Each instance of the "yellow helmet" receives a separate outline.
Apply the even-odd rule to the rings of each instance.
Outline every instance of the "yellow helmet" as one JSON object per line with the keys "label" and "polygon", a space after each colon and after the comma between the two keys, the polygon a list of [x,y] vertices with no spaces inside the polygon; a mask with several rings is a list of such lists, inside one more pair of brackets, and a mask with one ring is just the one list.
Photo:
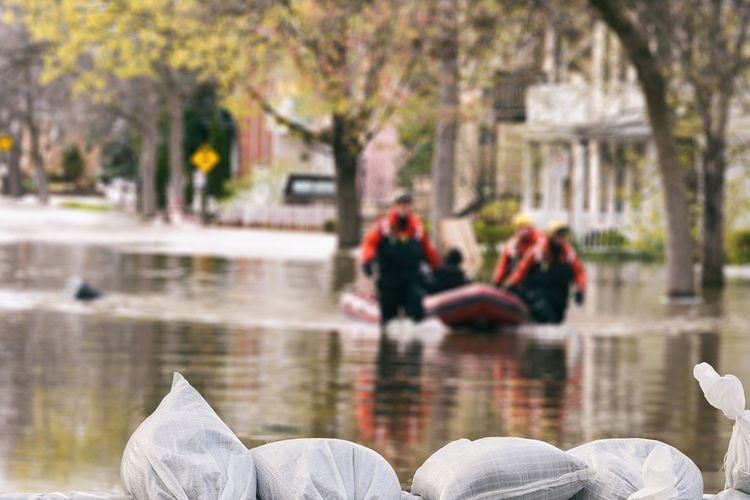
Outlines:
{"label": "yellow helmet", "polygon": [[554,235],[561,231],[569,231],[569,225],[562,221],[558,220],[554,220],[549,223],[547,230],[547,235]]}
{"label": "yellow helmet", "polygon": [[512,221],[512,225],[514,229],[518,229],[522,227],[531,226],[533,225],[533,221],[529,215],[525,213],[518,213],[513,217]]}

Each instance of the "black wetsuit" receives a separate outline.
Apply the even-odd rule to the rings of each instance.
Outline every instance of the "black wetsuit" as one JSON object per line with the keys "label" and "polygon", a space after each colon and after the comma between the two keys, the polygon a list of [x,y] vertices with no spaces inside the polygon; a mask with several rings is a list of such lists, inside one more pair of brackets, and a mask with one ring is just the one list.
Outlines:
{"label": "black wetsuit", "polygon": [[425,260],[425,254],[420,241],[415,237],[408,238],[393,234],[383,236],[378,248],[377,257],[379,276],[377,283],[381,315],[381,325],[398,316],[401,307],[407,316],[417,322],[424,318],[424,311],[422,303],[424,292],[420,268],[421,263]]}
{"label": "black wetsuit", "polygon": [[558,324],[564,321],[568,305],[570,287],[574,279],[573,267],[570,263],[561,259],[559,253],[558,246],[550,244],[550,255],[545,257],[541,262],[535,263],[527,279],[523,284],[522,296],[529,307],[534,322]]}

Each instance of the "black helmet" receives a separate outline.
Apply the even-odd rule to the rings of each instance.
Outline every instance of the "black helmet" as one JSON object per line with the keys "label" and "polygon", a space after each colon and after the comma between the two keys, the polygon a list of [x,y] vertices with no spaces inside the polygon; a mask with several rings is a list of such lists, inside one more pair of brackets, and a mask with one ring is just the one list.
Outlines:
{"label": "black helmet", "polygon": [[413,202],[413,197],[410,191],[403,189],[398,189],[393,193],[392,198],[392,204],[409,204]]}
{"label": "black helmet", "polygon": [[463,258],[461,251],[457,248],[451,248],[445,255],[443,260],[445,264],[452,265],[458,265],[462,262]]}

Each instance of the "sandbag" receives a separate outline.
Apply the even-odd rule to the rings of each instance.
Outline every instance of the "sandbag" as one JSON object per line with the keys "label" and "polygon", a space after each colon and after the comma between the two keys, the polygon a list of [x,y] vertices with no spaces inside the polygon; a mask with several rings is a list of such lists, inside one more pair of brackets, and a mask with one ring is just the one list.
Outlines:
{"label": "sandbag", "polygon": [[47,493],[22,493],[0,494],[0,500],[132,500],[132,496],[107,493],[81,492],[67,492],[63,493],[59,492]]}
{"label": "sandbag", "polygon": [[[690,500],[701,499],[703,492],[703,480],[700,470],[690,459],[678,450],[659,441],[633,438],[635,439],[605,439],[591,442],[570,450],[567,453],[585,462],[594,472],[581,491],[575,496],[575,500],[625,500],[631,497],[643,499],[660,499],[664,496],[682,500]],[[640,496],[633,496],[640,491]]]}
{"label": "sandbag", "polygon": [[670,450],[665,444],[657,444],[646,459],[643,465],[641,474],[643,482],[642,488],[628,496],[627,500],[677,500],[679,495],[676,489],[676,479],[674,473],[674,466]]}
{"label": "sandbag", "polygon": [[125,448],[121,465],[121,477],[126,490],[136,500],[151,500],[159,498],[183,500],[254,500],[256,496],[255,470],[251,454],[211,408],[205,400],[179,373],[175,373],[171,390],[164,398],[152,415],[145,419],[132,435]]}
{"label": "sandbag", "polygon": [[479,499],[568,500],[582,488],[590,472],[584,462],[544,442],[528,439],[504,437],[490,437],[473,441],[462,439],[451,442],[433,454],[415,473],[410,493],[426,500],[460,500]]}
{"label": "sandbag", "polygon": [[288,500],[293,499],[318,500],[400,500],[402,496],[399,480],[391,465],[379,454],[363,446],[345,440],[309,438],[285,440],[264,445],[251,450],[256,469],[259,500]]}
{"label": "sandbag", "polygon": [[735,420],[724,464],[726,489],[734,489],[750,495],[750,412],[745,409],[745,398],[742,383],[733,375],[720,376],[708,363],[700,363],[694,367],[694,376],[698,381],[709,404],[722,411],[727,418]]}
{"label": "sandbag", "polygon": [[737,490],[729,489],[716,495],[708,496],[704,495],[704,500],[750,500],[750,496]]}

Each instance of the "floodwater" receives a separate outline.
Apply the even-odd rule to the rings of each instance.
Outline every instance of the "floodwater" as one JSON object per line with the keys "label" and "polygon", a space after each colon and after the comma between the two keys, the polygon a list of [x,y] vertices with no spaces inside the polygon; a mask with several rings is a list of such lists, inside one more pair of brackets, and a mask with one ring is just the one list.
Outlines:
{"label": "floodwater", "polygon": [[[710,361],[720,372],[733,372],[750,387],[750,340],[745,306],[750,298],[750,284],[734,280],[723,294],[701,304],[667,305],[661,298],[661,267],[637,264],[589,265],[591,284],[587,303],[581,310],[572,306],[568,323],[561,327],[528,327],[496,335],[430,331],[415,334],[403,331],[381,337],[377,328],[340,317],[336,310],[338,289],[354,275],[347,259],[315,262],[163,255],[70,244],[36,243],[0,244],[0,492],[71,490],[120,491],[119,462],[127,438],[169,389],[172,372],[179,371],[194,385],[247,446],[294,437],[334,437],[352,440],[378,450],[394,467],[406,488],[415,470],[432,452],[453,439],[511,435],[542,439],[565,449],[595,439],[610,437],[644,437],[664,440],[688,454],[704,472],[707,491],[718,491],[723,483],[720,470],[732,423],[706,404],[691,372],[699,361]],[[75,304],[60,292],[70,275],[83,275],[109,294],[103,301],[89,305]]]}

